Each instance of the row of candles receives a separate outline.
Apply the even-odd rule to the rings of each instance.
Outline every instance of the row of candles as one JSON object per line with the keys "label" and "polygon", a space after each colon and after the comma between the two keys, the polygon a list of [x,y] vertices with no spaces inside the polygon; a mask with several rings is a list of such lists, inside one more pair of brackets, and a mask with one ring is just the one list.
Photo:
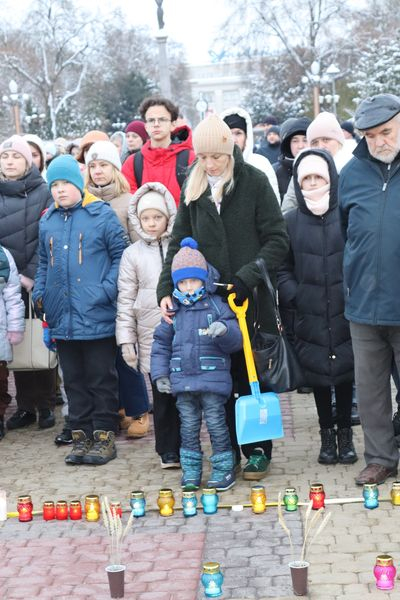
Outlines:
{"label": "row of candles", "polygon": [[[100,501],[98,495],[87,495],[82,509],[81,500],[75,500],[68,503],[64,500],[44,502],[42,512],[44,520],[81,520],[83,515],[83,510],[87,521],[99,521],[101,512]],[[175,504],[175,496],[170,488],[160,489],[157,501],[160,515],[166,517],[174,514]],[[256,485],[251,488],[250,499],[250,506],[255,514],[264,513],[267,507],[267,499],[265,487],[261,485]],[[219,497],[215,488],[203,488],[200,500],[204,514],[213,514],[217,512],[219,503]],[[184,516],[189,517],[196,515],[198,503],[195,491],[189,490],[182,490],[182,508]],[[146,501],[144,492],[139,490],[131,492],[130,507],[134,517],[144,517],[146,512]],[[310,485],[309,498],[312,502],[312,509],[317,510],[325,507],[326,494],[322,483],[314,483]],[[373,509],[379,507],[379,490],[377,484],[365,484],[363,490],[364,508]],[[23,522],[31,521],[33,516],[33,504],[30,496],[26,495],[18,498],[17,508],[19,520]],[[299,500],[295,487],[286,488],[282,501],[286,511],[292,512],[297,510]],[[391,495],[391,503],[395,506],[400,506],[400,481],[392,484]],[[121,516],[122,508],[120,502],[110,502],[110,510]]]}

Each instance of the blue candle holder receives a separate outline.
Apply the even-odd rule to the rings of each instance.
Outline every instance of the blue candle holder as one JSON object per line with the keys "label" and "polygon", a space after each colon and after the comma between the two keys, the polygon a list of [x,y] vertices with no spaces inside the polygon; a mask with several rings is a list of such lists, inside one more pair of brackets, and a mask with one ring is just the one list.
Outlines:
{"label": "blue candle holder", "polygon": [[203,564],[203,572],[201,576],[201,582],[204,587],[205,598],[215,598],[221,596],[223,592],[222,591],[223,576],[221,572],[219,563],[215,562],[208,562]]}
{"label": "blue candle holder", "polygon": [[132,491],[131,494],[130,504],[132,511],[133,516],[137,518],[145,516],[145,511],[146,503],[143,491]]}
{"label": "blue candle holder", "polygon": [[379,502],[378,498],[379,496],[379,492],[377,484],[364,484],[363,489],[364,507],[368,509],[374,509],[379,506]]}
{"label": "blue candle holder", "polygon": [[218,504],[219,498],[215,488],[203,488],[201,498],[201,502],[203,509],[204,514],[215,514],[218,509]]}
{"label": "blue candle holder", "polygon": [[195,516],[197,513],[197,499],[196,495],[194,491],[182,491],[182,498],[183,516],[188,517]]}

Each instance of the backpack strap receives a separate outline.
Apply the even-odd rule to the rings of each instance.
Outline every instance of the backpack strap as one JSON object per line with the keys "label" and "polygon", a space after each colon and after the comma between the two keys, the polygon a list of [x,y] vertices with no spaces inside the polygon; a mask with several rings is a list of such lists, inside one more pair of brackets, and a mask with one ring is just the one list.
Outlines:
{"label": "backpack strap", "polygon": [[143,156],[141,150],[140,150],[134,154],[133,159],[133,166],[135,178],[137,186],[137,188],[141,187],[142,183],[143,167]]}
{"label": "backpack strap", "polygon": [[189,149],[185,149],[177,154],[176,165],[176,178],[181,189],[187,176],[189,156]]}

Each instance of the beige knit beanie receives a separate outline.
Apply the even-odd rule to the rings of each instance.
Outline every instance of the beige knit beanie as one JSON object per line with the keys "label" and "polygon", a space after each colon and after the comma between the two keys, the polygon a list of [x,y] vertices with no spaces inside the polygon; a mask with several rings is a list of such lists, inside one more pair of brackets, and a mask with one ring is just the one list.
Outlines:
{"label": "beige knit beanie", "polygon": [[316,139],[324,137],[334,139],[343,145],[345,141],[343,132],[337,119],[333,113],[325,112],[321,112],[315,118],[308,127],[306,134],[308,143],[311,144]]}
{"label": "beige knit beanie", "polygon": [[193,133],[193,147],[196,155],[200,153],[213,153],[233,155],[234,142],[231,131],[227,124],[217,115],[210,115],[198,124]]}

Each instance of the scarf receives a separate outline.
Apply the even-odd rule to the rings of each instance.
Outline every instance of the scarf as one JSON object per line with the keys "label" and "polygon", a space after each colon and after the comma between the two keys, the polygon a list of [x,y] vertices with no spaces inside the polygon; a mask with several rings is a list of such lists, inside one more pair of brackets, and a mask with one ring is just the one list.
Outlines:
{"label": "scarf", "polygon": [[302,192],[307,208],[315,215],[319,216],[323,215],[327,212],[329,208],[330,192],[330,184],[328,183],[323,186],[317,189],[306,191],[302,190]]}
{"label": "scarf", "polygon": [[104,201],[109,202],[117,197],[116,189],[116,185],[114,181],[104,186],[97,186],[89,183],[87,186],[87,190],[94,195]]}

